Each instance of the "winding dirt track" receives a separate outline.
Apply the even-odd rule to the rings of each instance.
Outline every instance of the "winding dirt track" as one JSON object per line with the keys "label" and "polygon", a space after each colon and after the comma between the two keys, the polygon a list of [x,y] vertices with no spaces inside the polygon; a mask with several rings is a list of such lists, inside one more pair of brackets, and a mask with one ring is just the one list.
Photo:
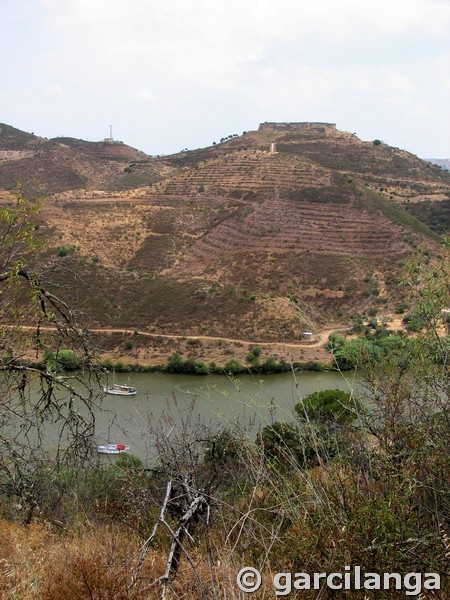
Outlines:
{"label": "winding dirt track", "polygon": [[[133,329],[115,328],[90,328],[88,332],[102,334],[138,335],[153,338],[180,339],[194,339],[206,341],[222,341],[232,343],[237,343],[267,347],[272,346],[279,346],[283,348],[311,348],[320,347],[325,344],[330,334],[336,331],[350,330],[350,326],[336,326],[329,329],[325,329],[316,335],[319,339],[316,341],[309,343],[305,341],[301,343],[271,342],[263,342],[223,337],[185,334],[184,335],[153,333]],[[41,327],[41,331],[56,331],[57,327]],[[35,328],[32,326],[21,326],[20,329],[30,330]]]}

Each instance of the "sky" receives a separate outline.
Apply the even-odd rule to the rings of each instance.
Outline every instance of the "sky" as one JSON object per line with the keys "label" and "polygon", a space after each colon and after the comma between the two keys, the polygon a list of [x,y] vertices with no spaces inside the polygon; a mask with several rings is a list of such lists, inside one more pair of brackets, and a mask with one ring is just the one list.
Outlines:
{"label": "sky", "polygon": [[49,138],[62,135],[94,141],[109,137],[111,124],[113,137],[149,154],[165,154],[207,146],[223,137],[257,129],[261,121],[321,121],[337,123],[338,129],[354,133],[363,140],[378,139],[424,158],[450,158],[450,0],[131,0],[0,0],[0,122]]}

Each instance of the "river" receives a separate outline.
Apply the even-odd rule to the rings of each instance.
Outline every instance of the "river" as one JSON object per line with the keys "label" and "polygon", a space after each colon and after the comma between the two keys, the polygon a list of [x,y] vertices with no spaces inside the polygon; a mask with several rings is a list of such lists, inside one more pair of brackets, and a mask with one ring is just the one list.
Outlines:
{"label": "river", "polygon": [[333,389],[352,390],[357,382],[353,373],[319,372],[304,372],[294,376],[290,373],[263,376],[241,375],[233,379],[218,375],[196,376],[153,373],[116,374],[115,382],[119,384],[130,384],[138,389],[137,396],[125,397],[105,395],[102,403],[103,409],[96,414],[96,436],[98,443],[122,443],[131,445],[130,453],[145,459],[154,454],[152,447],[153,432],[157,431],[172,435],[174,429],[180,429],[185,422],[188,428],[204,425],[216,430],[225,427],[239,426],[247,431],[253,437],[260,428],[277,420],[289,421],[293,419],[294,407],[300,398],[318,390]]}

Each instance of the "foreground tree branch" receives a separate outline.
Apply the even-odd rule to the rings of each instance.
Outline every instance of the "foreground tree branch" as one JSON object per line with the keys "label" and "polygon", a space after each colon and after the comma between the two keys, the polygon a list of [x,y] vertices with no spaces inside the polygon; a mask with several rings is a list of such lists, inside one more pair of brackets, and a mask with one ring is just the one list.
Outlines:
{"label": "foreground tree branch", "polygon": [[[38,206],[29,202],[18,192],[15,206],[0,206],[0,374],[0,443],[3,449],[0,458],[0,485],[18,497],[27,522],[32,518],[33,510],[39,503],[34,482],[44,468],[55,468],[87,460],[91,457],[95,420],[94,410],[100,395],[100,388],[97,376],[99,372],[95,365],[95,352],[91,345],[89,333],[80,321],[79,317],[66,301],[51,292],[43,281],[38,266],[42,263],[41,250],[45,242],[37,232]],[[83,373],[67,373],[58,358],[65,346],[78,355],[77,364],[83,367]],[[30,351],[34,348],[38,362],[31,362]]]}

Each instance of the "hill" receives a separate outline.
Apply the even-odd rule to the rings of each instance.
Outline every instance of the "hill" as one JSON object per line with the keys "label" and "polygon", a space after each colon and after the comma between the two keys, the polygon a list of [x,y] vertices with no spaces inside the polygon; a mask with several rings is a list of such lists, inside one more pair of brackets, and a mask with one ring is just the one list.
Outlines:
{"label": "hill", "polygon": [[[4,195],[21,180],[28,195],[48,194],[43,217],[50,238],[44,264],[49,278],[56,286],[66,285],[77,308],[90,315],[92,327],[140,330],[162,336],[148,349],[149,340],[134,340],[124,357],[134,361],[178,350],[200,357],[212,357],[222,347],[222,359],[228,347],[226,343],[189,340],[190,336],[230,338],[252,342],[299,342],[305,330],[316,330],[337,321],[346,324],[356,315],[395,312],[403,293],[399,283],[403,261],[420,247],[429,261],[441,251],[439,234],[448,231],[450,176],[437,167],[406,152],[376,141],[365,142],[326,123],[262,123],[258,130],[234,136],[210,147],[159,158],[150,157],[121,143],[87,142],[70,138],[47,140],[0,125],[0,184]],[[185,340],[164,338],[165,334],[185,336]]]}
{"label": "hill", "polygon": [[131,161],[137,161],[148,158],[145,154],[120,142],[109,140],[98,142],[89,142],[66,137],[47,139],[23,132],[5,124],[0,124],[0,187],[5,190],[14,190],[19,180],[27,197],[32,198],[74,189],[102,189],[108,186],[109,182],[120,176]]}
{"label": "hill", "polygon": [[450,169],[450,159],[427,158],[423,160],[425,160],[440,167],[445,170],[449,171]]}

